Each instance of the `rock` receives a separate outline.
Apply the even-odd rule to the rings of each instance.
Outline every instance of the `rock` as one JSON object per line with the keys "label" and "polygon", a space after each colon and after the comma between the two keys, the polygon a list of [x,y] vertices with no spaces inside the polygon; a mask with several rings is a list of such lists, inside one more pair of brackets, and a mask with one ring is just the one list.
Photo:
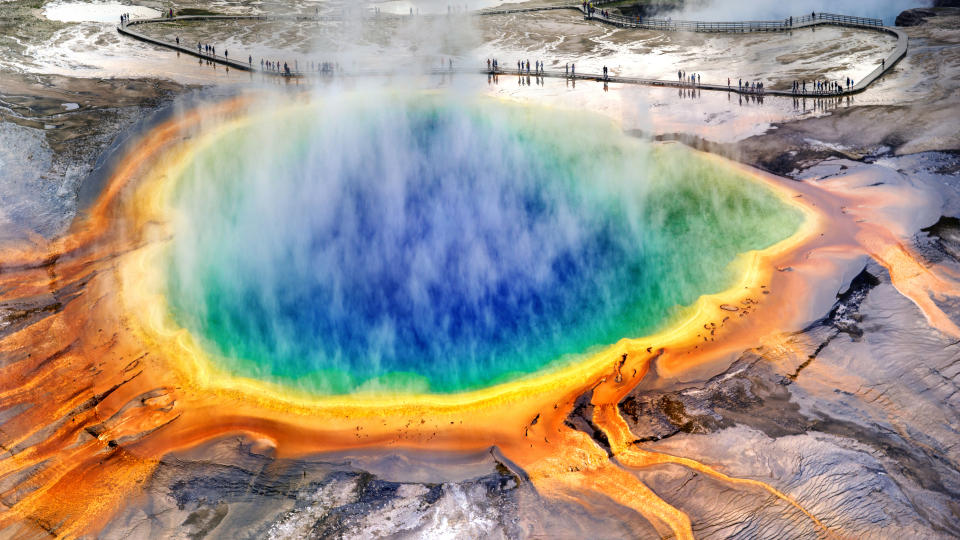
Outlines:
{"label": "rock", "polygon": [[[643,450],[696,458],[734,477],[759,479],[786,492],[831,529],[856,538],[951,538],[960,535],[953,508],[960,492],[956,431],[950,426],[960,405],[956,397],[960,383],[954,339],[915,323],[922,315],[911,300],[897,293],[884,269],[872,261],[851,283],[826,316],[774,348],[763,347],[743,353],[731,366],[703,381],[658,379],[656,368],[618,404],[621,413]],[[691,468],[670,464],[637,469],[636,476],[665,501],[688,514],[697,538],[813,538],[818,534],[808,520],[787,518],[781,502],[773,505],[763,492],[716,480]],[[939,230],[953,229],[950,220],[942,220]]]}
{"label": "rock", "polygon": [[272,442],[251,437],[227,437],[165,456],[143,485],[142,493],[110,519],[97,536],[106,540],[126,538],[224,538],[281,540],[307,538],[464,538],[587,537],[591,531],[602,530],[605,538],[656,537],[656,530],[642,520],[627,525],[612,515],[594,517],[575,503],[543,499],[523,473],[515,473],[496,450],[443,456],[448,464],[435,465],[426,453],[382,452],[318,455],[295,459],[265,455],[263,450],[272,448]]}
{"label": "rock", "polygon": [[960,0],[934,0],[933,7],[960,7]]}
{"label": "rock", "polygon": [[925,22],[926,18],[930,17],[934,17],[937,15],[934,10],[925,8],[915,8],[906,10],[900,13],[895,20],[895,25],[901,27],[916,26]]}

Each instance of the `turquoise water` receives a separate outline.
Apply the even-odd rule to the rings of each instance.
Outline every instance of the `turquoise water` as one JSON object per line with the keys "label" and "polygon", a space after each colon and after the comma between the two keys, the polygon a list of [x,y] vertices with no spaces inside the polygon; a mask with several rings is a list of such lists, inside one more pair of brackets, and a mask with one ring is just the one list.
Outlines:
{"label": "turquoise water", "polygon": [[595,116],[487,102],[456,104],[446,97],[416,95],[369,100],[340,98],[316,107],[303,107],[224,132],[211,146],[200,148],[181,179],[175,197],[175,236],[169,251],[167,294],[175,318],[231,373],[286,384],[321,395],[365,391],[455,392],[483,387],[576,359],[592,349],[662,329],[700,295],[725,289],[735,277],[730,264],[738,253],[767,247],[795,232],[803,217],[762,185],[677,146],[656,148],[631,138]]}

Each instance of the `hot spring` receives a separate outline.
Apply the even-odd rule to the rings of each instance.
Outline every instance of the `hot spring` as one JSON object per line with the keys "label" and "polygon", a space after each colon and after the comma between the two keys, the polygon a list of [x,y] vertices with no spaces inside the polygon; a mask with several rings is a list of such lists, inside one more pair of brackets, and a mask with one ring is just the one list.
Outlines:
{"label": "hot spring", "polygon": [[676,323],[699,296],[728,289],[738,276],[738,255],[773,245],[795,233],[804,218],[801,212],[751,175],[676,145],[656,145],[627,136],[609,120],[589,114],[437,94],[353,95],[283,106],[214,127],[192,143],[188,159],[175,175],[170,203],[173,234],[158,264],[165,276],[164,294],[173,322],[187,330],[218,368],[232,375],[270,382],[318,395],[370,392],[453,393],[490,386],[575,362],[622,339],[646,336]]}

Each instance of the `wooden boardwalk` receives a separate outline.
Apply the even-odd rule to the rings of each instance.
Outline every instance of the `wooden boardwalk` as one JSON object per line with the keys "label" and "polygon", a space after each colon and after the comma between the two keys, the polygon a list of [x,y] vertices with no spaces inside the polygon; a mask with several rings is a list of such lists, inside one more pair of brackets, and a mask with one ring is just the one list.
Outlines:
{"label": "wooden boardwalk", "polygon": [[[851,27],[889,34],[897,37],[897,44],[893,52],[876,68],[850,88],[845,87],[839,92],[817,92],[797,93],[787,90],[764,90],[761,96],[776,96],[826,98],[855,94],[865,90],[906,55],[908,48],[907,34],[898,28],[883,26],[880,20],[825,13],[789,18],[779,21],[704,22],[649,18],[645,19],[613,15],[603,16],[601,11],[595,8],[589,14],[578,5],[544,7],[478,11],[472,14],[485,16],[514,14],[554,10],[577,10],[585,19],[630,29],[681,32],[721,32],[736,33],[759,32],[782,32],[818,26],[836,26]],[[169,18],[133,19],[120,24],[116,30],[121,34],[148,43],[177,51],[239,70],[262,73],[269,76],[292,77],[323,77],[323,72],[293,71],[288,76],[281,71],[260,69],[251,57],[239,58],[207,53],[202,48],[148,36],[134,29],[138,25],[187,21],[208,21],[241,20],[306,22],[340,21],[342,17],[318,16],[198,15],[188,15]],[[578,73],[574,76],[558,71],[544,71],[538,74],[522,72],[514,69],[499,69],[496,75],[526,76],[640,85],[659,87],[692,88],[700,90],[730,92],[748,95],[759,95],[754,91],[725,85],[709,84],[691,84],[687,81],[648,79],[636,77]],[[493,74],[486,69],[438,69],[430,72],[434,74]],[[388,75],[396,73],[373,71],[357,71],[335,75],[350,77]],[[405,18],[408,16],[376,14],[376,17]]]}

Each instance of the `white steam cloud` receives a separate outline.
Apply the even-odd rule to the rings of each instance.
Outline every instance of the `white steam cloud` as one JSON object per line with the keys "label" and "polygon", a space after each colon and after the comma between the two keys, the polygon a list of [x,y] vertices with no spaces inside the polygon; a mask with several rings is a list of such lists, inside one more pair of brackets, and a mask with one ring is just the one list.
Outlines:
{"label": "white steam cloud", "polygon": [[772,20],[779,20],[791,16],[798,16],[814,12],[825,12],[864,17],[882,18],[886,24],[892,24],[896,16],[903,10],[918,7],[927,7],[931,5],[931,0],[797,0],[786,2],[779,0],[755,0],[747,2],[740,0],[688,0],[682,10],[671,14],[676,18],[711,21]]}

